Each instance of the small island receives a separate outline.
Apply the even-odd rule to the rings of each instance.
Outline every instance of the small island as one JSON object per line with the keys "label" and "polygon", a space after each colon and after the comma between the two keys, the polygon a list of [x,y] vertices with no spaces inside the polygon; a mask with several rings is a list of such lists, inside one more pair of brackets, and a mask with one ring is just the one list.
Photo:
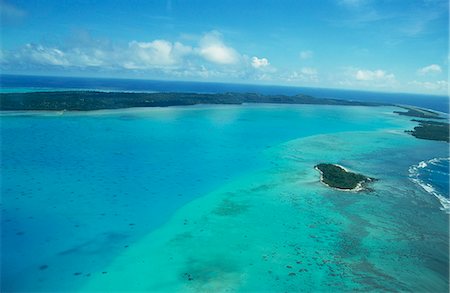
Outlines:
{"label": "small island", "polygon": [[320,172],[321,176],[321,182],[328,186],[339,190],[348,191],[371,191],[367,188],[367,184],[376,180],[375,178],[368,177],[361,174],[354,173],[347,170],[343,167],[335,164],[322,163],[315,166],[314,168]]}

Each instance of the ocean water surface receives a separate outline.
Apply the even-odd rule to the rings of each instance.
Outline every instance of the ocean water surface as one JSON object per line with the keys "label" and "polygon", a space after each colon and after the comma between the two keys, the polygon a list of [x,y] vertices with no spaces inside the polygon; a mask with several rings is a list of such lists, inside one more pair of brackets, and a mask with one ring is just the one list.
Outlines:
{"label": "ocean water surface", "polygon": [[450,158],[446,157],[441,158],[434,158],[430,160],[426,161],[422,161],[418,164],[410,167],[410,179],[416,183],[429,193],[437,197],[440,201],[442,205],[442,209],[450,213],[449,183],[449,162]]}
{"label": "ocean water surface", "polygon": [[[114,291],[159,292],[237,292],[258,291],[275,292],[371,290],[448,292],[448,215],[441,197],[448,198],[448,143],[420,140],[403,132],[417,125],[409,119],[392,113],[396,107],[355,107],[339,106],[248,104],[111,110],[88,112],[3,112],[1,116],[2,269],[1,274],[2,292],[110,292]],[[377,179],[370,193],[356,193],[333,190],[321,184],[313,165],[322,162],[337,163]],[[428,183],[434,191],[423,188]]]}

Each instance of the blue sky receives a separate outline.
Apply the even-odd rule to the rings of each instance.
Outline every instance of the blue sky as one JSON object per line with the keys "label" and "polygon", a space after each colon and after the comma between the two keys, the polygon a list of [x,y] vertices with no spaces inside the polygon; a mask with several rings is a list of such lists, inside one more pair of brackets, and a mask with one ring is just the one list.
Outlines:
{"label": "blue sky", "polygon": [[0,67],[3,73],[22,74],[136,78],[174,80],[211,81],[354,89],[437,94],[448,94],[448,2],[444,0],[404,0],[342,0],[304,1],[298,0],[218,1],[178,0],[156,1],[100,1],[0,0],[2,28],[1,35]]}

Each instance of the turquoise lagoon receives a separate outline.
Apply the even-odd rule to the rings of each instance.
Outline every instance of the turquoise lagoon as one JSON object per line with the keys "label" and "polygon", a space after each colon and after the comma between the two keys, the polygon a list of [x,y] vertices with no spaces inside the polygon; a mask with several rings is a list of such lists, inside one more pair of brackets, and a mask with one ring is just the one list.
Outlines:
{"label": "turquoise lagoon", "polygon": [[[207,106],[129,109],[83,113],[27,112],[1,113],[2,268],[1,279],[2,292],[190,292],[274,292],[371,290],[448,292],[449,232],[448,216],[437,198],[428,193],[410,178],[410,168],[422,161],[448,157],[448,143],[414,139],[403,131],[416,125],[408,118],[393,114],[394,107],[360,107],[296,105]],[[338,163],[350,169],[380,179],[373,184],[374,192],[358,193],[337,191],[322,185],[313,166],[321,162]]]}

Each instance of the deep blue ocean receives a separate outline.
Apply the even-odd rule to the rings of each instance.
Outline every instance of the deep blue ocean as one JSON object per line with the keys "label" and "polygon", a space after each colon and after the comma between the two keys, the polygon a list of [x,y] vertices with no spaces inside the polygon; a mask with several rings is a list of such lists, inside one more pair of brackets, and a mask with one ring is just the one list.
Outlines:
{"label": "deep blue ocean", "polygon": [[90,89],[110,91],[177,92],[213,93],[232,92],[240,92],[270,94],[281,94],[288,95],[305,94],[323,98],[332,98],[398,104],[412,105],[431,109],[442,112],[449,113],[449,100],[447,96],[426,95],[422,95],[399,93],[389,93],[334,89],[316,88],[241,84],[171,81],[147,80],[119,79],[89,78],[59,77],[31,76],[0,75],[1,91],[6,92],[10,89],[24,88],[35,91],[62,89]]}
{"label": "deep blue ocean", "polygon": [[427,161],[422,161],[418,164],[411,167],[410,170],[410,178],[420,186],[426,191],[431,194],[437,197],[440,201],[444,209],[448,211],[450,210],[449,181],[449,174],[450,168],[449,163],[450,159],[448,156],[443,158],[434,158]]}

